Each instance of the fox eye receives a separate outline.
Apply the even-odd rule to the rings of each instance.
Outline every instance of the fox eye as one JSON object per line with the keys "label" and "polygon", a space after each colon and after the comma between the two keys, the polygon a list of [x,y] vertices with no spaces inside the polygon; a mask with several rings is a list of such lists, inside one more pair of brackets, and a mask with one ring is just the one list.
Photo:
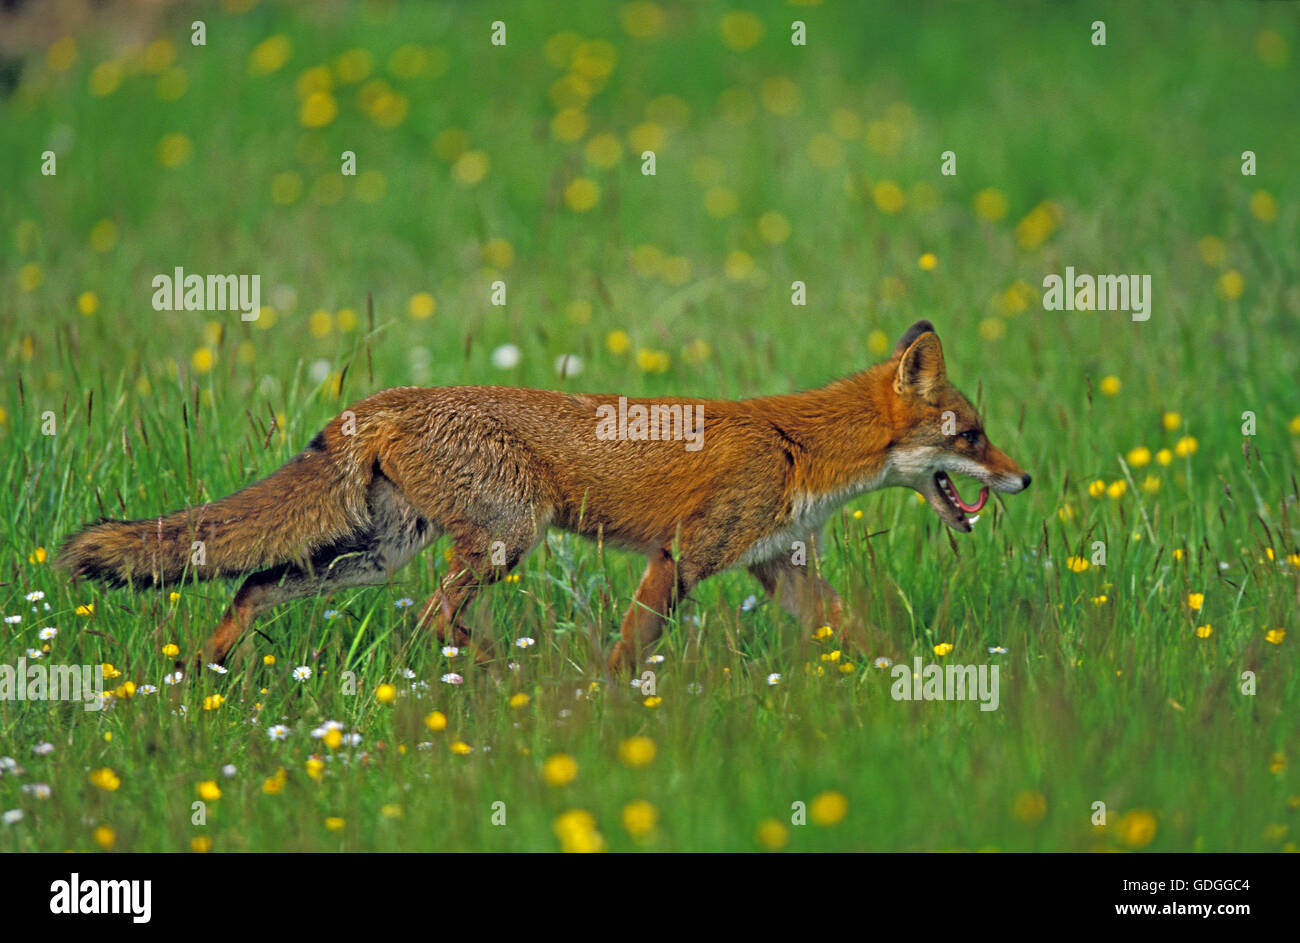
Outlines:
{"label": "fox eye", "polygon": [[960,434],[963,439],[969,444],[973,446],[977,444],[980,438],[980,432],[977,430],[969,430]]}

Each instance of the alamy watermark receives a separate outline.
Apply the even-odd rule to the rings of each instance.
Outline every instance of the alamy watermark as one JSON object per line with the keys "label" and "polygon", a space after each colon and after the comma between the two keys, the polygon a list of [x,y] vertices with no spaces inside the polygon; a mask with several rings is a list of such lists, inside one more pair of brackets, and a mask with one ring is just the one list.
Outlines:
{"label": "alamy watermark", "polygon": [[1101,274],[1097,275],[1077,274],[1072,266],[1067,266],[1064,278],[1055,274],[1048,274],[1043,281],[1043,309],[1055,311],[1118,311],[1131,312],[1132,321],[1147,321],[1150,316],[1151,294],[1151,274]]}
{"label": "alamy watermark", "polygon": [[177,266],[172,275],[160,274],[153,278],[151,285],[155,291],[151,302],[156,311],[202,311],[239,310],[243,321],[254,321],[258,319],[260,308],[260,275],[211,275],[185,274],[182,267]]}
{"label": "alamy watermark", "polygon": [[911,667],[901,663],[894,666],[891,671],[894,681],[891,687],[891,695],[894,700],[979,700],[981,711],[993,711],[998,708],[1000,697],[999,665],[924,664],[918,655]]}
{"label": "alamy watermark", "polygon": [[620,440],[643,441],[685,441],[685,451],[698,451],[703,447],[704,424],[704,405],[674,404],[629,404],[626,396],[619,396],[617,405],[603,404],[597,408],[596,438],[601,441]]}
{"label": "alamy watermark", "polygon": [[26,657],[20,657],[15,665],[0,665],[0,701],[84,701],[84,709],[91,712],[102,710],[105,705],[103,665],[81,665],[28,663]]}

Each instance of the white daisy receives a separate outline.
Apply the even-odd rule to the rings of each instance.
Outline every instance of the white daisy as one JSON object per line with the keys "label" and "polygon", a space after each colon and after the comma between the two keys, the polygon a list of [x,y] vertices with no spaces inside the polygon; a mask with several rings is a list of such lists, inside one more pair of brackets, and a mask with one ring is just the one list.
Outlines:
{"label": "white daisy", "polygon": [[300,666],[293,669],[292,674],[293,679],[301,682],[309,679],[312,675],[312,671],[310,667],[306,666]]}
{"label": "white daisy", "polygon": [[646,663],[651,664],[658,664],[664,662],[666,656],[659,654],[649,656],[646,660]]}
{"label": "white daisy", "polygon": [[1008,654],[1008,649],[1000,646],[994,646],[988,648],[989,654]]}
{"label": "white daisy", "polygon": [[533,646],[535,643],[535,639],[528,637],[522,637],[515,640],[514,644],[518,647],[523,648],[527,648]]}
{"label": "white daisy", "polygon": [[577,355],[571,354],[563,354],[556,358],[554,365],[555,372],[562,378],[575,377],[582,373],[583,366],[583,362]]}
{"label": "white daisy", "polygon": [[408,597],[404,597],[396,601],[394,605],[398,608],[406,608],[411,606],[414,604],[414,600]]}
{"label": "white daisy", "polygon": [[175,685],[179,683],[183,680],[184,675],[182,671],[176,671],[169,674],[164,677],[164,683],[168,685]]}
{"label": "white daisy", "polygon": [[34,591],[26,594],[26,601],[33,602],[39,601],[45,598],[45,593],[42,591]]}
{"label": "white daisy", "polygon": [[687,692],[693,694],[700,694],[703,690],[703,686],[698,682],[692,682],[687,685]]}
{"label": "white daisy", "polygon": [[460,674],[454,673],[448,673],[441,676],[440,680],[444,683],[455,685],[459,685],[463,683],[463,678]]}
{"label": "white daisy", "polygon": [[362,741],[362,735],[358,733],[354,732],[343,735],[342,742],[348,746],[358,746]]}
{"label": "white daisy", "polygon": [[19,615],[13,615],[9,616],[6,616],[4,621],[9,624],[15,624],[21,622],[23,616]]}
{"label": "white daisy", "polygon": [[210,663],[206,666],[211,670],[219,674],[224,674],[228,673],[228,669],[221,665],[214,663]]}
{"label": "white daisy", "polygon": [[408,668],[403,668],[399,672],[402,677],[408,680],[416,678],[416,673],[412,670]]}
{"label": "white daisy", "polygon": [[33,753],[39,756],[44,756],[53,752],[55,748],[51,742],[42,742],[33,746]]}
{"label": "white daisy", "polygon": [[891,666],[893,663],[891,659],[885,656],[880,656],[874,660],[874,665],[876,668],[883,669]]}
{"label": "white daisy", "polygon": [[456,657],[459,653],[459,648],[455,646],[444,646],[441,651],[444,656],[449,658]]}
{"label": "white daisy", "polygon": [[273,741],[281,741],[286,740],[289,734],[289,728],[282,724],[277,724],[268,728],[268,736]]}
{"label": "white daisy", "polygon": [[43,657],[45,653],[38,649],[28,648],[26,651],[26,657],[33,659],[39,659]]}
{"label": "white daisy", "polygon": [[225,778],[230,778],[236,775],[237,771],[237,767],[233,764],[224,764],[221,769],[221,773]]}
{"label": "white daisy", "polygon": [[326,610],[323,614],[323,616],[327,621],[332,620],[339,618],[340,614],[337,610]]}
{"label": "white daisy", "polygon": [[48,784],[42,783],[32,783],[30,784],[23,784],[21,788],[22,792],[30,795],[39,800],[49,799],[52,794],[52,789]]}
{"label": "white daisy", "polygon": [[515,344],[503,344],[494,349],[490,355],[492,364],[499,369],[511,369],[518,365],[521,359],[521,352]]}
{"label": "white daisy", "polygon": [[144,684],[137,688],[136,694],[147,695],[156,693],[158,689],[156,686],[149,684]]}
{"label": "white daisy", "polygon": [[11,825],[22,821],[24,814],[22,810],[18,809],[6,810],[0,817],[0,821],[5,825]]}
{"label": "white daisy", "polygon": [[781,675],[778,673],[772,673],[767,676],[767,683],[772,686],[779,684],[781,680]]}
{"label": "white daisy", "polygon": [[58,634],[58,629],[54,627],[43,627],[38,634],[38,637],[43,641],[49,641],[55,638]]}

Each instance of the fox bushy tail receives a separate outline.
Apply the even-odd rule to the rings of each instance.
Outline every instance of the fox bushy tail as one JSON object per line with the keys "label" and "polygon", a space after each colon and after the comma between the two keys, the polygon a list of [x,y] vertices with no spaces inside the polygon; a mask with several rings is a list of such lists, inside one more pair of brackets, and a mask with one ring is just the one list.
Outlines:
{"label": "fox bushy tail", "polygon": [[210,578],[231,577],[281,563],[309,560],[314,552],[357,532],[366,522],[365,482],[354,466],[351,454],[331,455],[323,432],[303,451],[271,475],[219,500],[155,518],[130,521],[102,520],[88,526],[65,541],[57,561],[75,576],[100,580],[113,586],[173,584],[187,577]]}

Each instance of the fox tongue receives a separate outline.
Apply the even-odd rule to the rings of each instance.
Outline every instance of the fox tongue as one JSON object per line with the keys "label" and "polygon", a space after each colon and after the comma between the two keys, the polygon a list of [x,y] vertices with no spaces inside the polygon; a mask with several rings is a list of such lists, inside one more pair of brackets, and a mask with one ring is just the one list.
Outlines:
{"label": "fox tongue", "polygon": [[979,511],[983,508],[987,501],[990,489],[986,486],[982,487],[976,503],[972,505],[967,504],[962,498],[954,482],[949,478],[949,484],[956,502],[959,507],[964,511],[968,513],[974,513]]}

